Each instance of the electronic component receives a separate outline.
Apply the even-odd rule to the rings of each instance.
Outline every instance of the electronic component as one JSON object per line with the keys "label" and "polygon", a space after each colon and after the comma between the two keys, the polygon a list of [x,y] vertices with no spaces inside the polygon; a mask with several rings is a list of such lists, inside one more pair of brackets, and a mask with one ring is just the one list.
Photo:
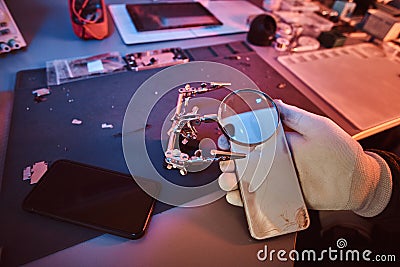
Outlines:
{"label": "electronic component", "polygon": [[302,52],[316,50],[320,47],[320,44],[318,40],[312,37],[308,36],[300,36],[297,40],[297,46],[291,49],[293,50],[290,51],[295,52]]}
{"label": "electronic component", "polygon": [[345,36],[341,33],[335,30],[330,30],[332,31],[323,32],[319,35],[318,40],[321,44],[323,47],[327,48],[338,47],[343,46],[346,40],[346,36]]}
{"label": "electronic component", "polygon": [[278,51],[286,51],[288,48],[290,44],[290,41],[288,39],[282,38],[277,38],[274,44],[274,48]]}
{"label": "electronic component", "polygon": [[122,71],[126,71],[126,65],[122,57],[119,52],[113,51],[115,52],[111,52],[85,57],[59,59],[46,62],[47,84],[49,86],[62,84],[68,82],[84,79],[91,77],[96,77],[110,73],[113,73]]}
{"label": "electronic component", "polygon": [[302,29],[302,35],[307,35],[312,37],[316,37],[323,31],[327,31],[331,30],[334,25],[334,23],[314,13],[302,13],[287,11],[278,11],[273,14],[278,16],[280,19],[282,21],[293,26],[297,25],[297,29],[300,25]]}
{"label": "electronic component", "polygon": [[352,15],[356,7],[356,3],[349,1],[338,0],[334,2],[332,9],[338,12],[339,16],[342,18],[350,18]]}
{"label": "electronic component", "polygon": [[290,0],[283,0],[280,7],[283,11],[284,10],[295,12],[299,12],[299,13],[303,12],[305,13],[309,12],[314,12],[319,10],[319,6],[315,3],[311,1]]}
{"label": "electronic component", "polygon": [[5,0],[0,0],[0,54],[10,52],[10,51],[19,49],[26,46],[26,43],[13,18],[4,1]]}
{"label": "electronic component", "polygon": [[385,41],[390,41],[395,39],[399,37],[400,31],[400,19],[382,11],[373,9],[370,9],[366,15],[363,20],[363,25],[362,30],[366,32],[372,36],[380,40]]}
{"label": "electronic component", "polygon": [[167,49],[155,50],[150,51],[134,53],[126,54],[125,56],[125,60],[127,63],[129,69],[138,71],[141,70],[154,68],[170,66],[184,63],[189,62],[189,58],[185,54],[181,48],[171,48]]}

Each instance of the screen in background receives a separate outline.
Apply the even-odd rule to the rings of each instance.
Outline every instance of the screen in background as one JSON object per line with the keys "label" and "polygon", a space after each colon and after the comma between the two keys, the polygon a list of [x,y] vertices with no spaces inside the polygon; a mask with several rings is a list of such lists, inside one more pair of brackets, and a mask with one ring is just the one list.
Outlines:
{"label": "screen in background", "polygon": [[206,26],[212,26],[223,25],[220,21],[202,5],[197,2],[190,2],[188,3],[167,3],[145,4],[127,4],[126,7],[129,14],[138,32],[159,30]]}

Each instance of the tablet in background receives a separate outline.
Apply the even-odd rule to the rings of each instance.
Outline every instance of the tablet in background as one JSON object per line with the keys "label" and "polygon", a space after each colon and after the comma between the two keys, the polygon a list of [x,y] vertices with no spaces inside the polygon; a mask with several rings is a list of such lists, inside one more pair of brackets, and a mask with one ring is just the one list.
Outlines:
{"label": "tablet in background", "polygon": [[157,30],[174,29],[207,26],[217,26],[222,24],[214,15],[201,4],[197,2],[189,2],[187,3],[166,3],[144,4],[127,4],[126,7],[130,17],[132,20],[138,32],[152,31]]}

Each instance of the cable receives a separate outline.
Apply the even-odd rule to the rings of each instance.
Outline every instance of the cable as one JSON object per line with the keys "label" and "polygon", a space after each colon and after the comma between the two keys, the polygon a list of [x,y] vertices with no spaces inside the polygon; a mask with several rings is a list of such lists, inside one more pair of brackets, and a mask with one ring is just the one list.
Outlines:
{"label": "cable", "polygon": [[79,21],[84,23],[93,24],[97,22],[101,16],[98,16],[97,15],[100,10],[100,15],[101,15],[101,11],[98,7],[96,10],[96,15],[92,20],[88,20],[88,19],[82,17],[81,14],[86,7],[89,2],[89,0],[85,0],[82,5],[78,12],[76,9],[76,0],[72,0],[71,7],[72,11],[75,16]]}

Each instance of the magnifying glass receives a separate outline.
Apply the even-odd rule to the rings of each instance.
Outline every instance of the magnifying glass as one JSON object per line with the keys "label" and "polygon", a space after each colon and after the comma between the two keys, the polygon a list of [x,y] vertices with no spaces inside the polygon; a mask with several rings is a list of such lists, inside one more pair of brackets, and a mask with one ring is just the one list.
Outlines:
{"label": "magnifying glass", "polygon": [[257,190],[265,180],[275,159],[275,154],[277,147],[277,130],[279,126],[279,114],[277,106],[271,98],[266,94],[258,90],[248,89],[243,89],[232,92],[224,98],[219,107],[218,112],[218,121],[225,133],[231,141],[231,153],[235,154],[240,153],[245,155],[246,160],[241,160],[236,162],[237,172],[238,177],[251,177],[249,181],[248,191],[253,192]]}
{"label": "magnifying glass", "polygon": [[218,112],[218,121],[224,131],[231,141],[242,145],[251,146],[255,146],[265,142],[275,134],[279,124],[279,114],[277,106],[268,95],[258,90],[250,89],[240,89],[232,92],[224,98],[219,107]]}

